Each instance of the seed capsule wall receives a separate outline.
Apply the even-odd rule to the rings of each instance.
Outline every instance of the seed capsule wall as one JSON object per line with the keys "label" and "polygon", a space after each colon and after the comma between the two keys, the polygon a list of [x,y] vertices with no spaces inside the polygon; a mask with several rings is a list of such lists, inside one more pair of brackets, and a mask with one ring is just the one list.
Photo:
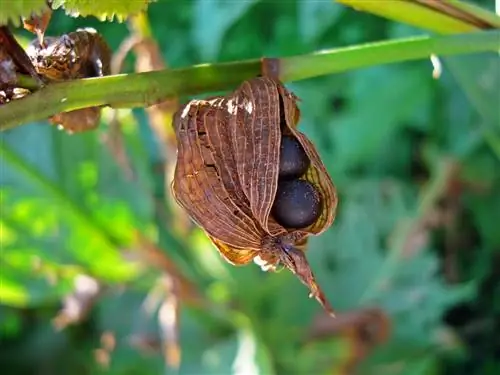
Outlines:
{"label": "seed capsule wall", "polygon": [[296,97],[279,82],[267,77],[259,77],[245,82],[230,95],[206,100],[193,100],[179,110],[173,118],[178,147],[177,162],[172,188],[177,201],[207,234],[225,259],[235,265],[244,265],[254,260],[265,269],[274,269],[277,264],[283,264],[296,274],[323,306],[331,312],[331,308],[316,283],[302,250],[309,235],[317,235],[325,231],[333,222],[337,204],[336,190],[314,146],[308,138],[296,129],[300,116]]}

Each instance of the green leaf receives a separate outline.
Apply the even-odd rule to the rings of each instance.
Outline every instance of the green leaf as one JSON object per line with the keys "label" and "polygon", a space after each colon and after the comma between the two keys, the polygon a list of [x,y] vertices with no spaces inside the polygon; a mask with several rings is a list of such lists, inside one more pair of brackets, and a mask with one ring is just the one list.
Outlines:
{"label": "green leaf", "polygon": [[54,0],[52,4],[53,9],[63,8],[68,15],[75,17],[84,16],[94,16],[103,21],[107,20],[111,21],[116,18],[118,21],[122,22],[128,17],[142,11],[146,10],[149,4],[156,0],[113,1],[104,1],[82,0]]}
{"label": "green leaf", "polygon": [[[369,162],[378,153],[397,131],[409,123],[425,124],[425,115],[422,111],[423,108],[428,108],[432,100],[432,88],[434,83],[430,74],[430,69],[415,64],[415,66],[395,68],[383,67],[361,71],[354,76],[348,94],[356,104],[333,120],[334,125],[330,126],[334,136],[334,141],[337,146],[335,162],[347,168]],[[401,101],[401,92],[412,92]],[[396,106],[391,104],[400,103]]]}
{"label": "green leaf", "polygon": [[[479,19],[484,21],[497,28],[500,28],[500,16],[491,11],[487,10],[476,5],[472,3],[454,0],[447,0],[454,8],[459,9],[469,14],[473,15]],[[493,5],[491,3],[491,8]]]}
{"label": "green leaf", "polygon": [[[465,56],[459,59],[455,58],[445,58],[445,68],[447,67],[463,90],[470,102],[477,110],[488,128],[500,131],[500,111],[497,106],[500,83],[500,79],[499,58],[498,54],[479,54],[475,56]],[[500,49],[500,40],[499,42],[499,51]]]}
{"label": "green leaf", "polygon": [[212,375],[238,373],[271,375],[275,374],[270,358],[270,354],[264,344],[257,339],[252,331],[246,328],[239,328],[235,334],[224,340],[216,343],[210,346],[205,346],[201,353],[196,351],[196,347],[189,345],[184,346],[185,359],[186,366],[181,366],[180,374],[203,374]]}
{"label": "green leaf", "polygon": [[[122,248],[131,245],[136,230],[148,230],[152,225],[153,206],[145,170],[147,159],[137,157],[142,154],[136,133],[125,130],[125,139],[136,175],[143,176],[140,181],[129,181],[116,164],[106,148],[99,144],[99,132],[93,132],[76,137],[72,137],[45,124],[38,124],[4,136],[0,145],[0,170],[2,216],[2,235],[0,241],[5,261],[22,277],[12,280],[8,290],[10,303],[36,303],[45,298],[51,298],[58,289],[54,286],[44,290],[29,281],[56,275],[60,281],[71,280],[77,272],[89,274],[105,282],[121,282],[133,279],[137,274],[136,265],[123,259]],[[43,265],[40,275],[33,274],[30,267],[38,259]],[[14,285],[26,286],[27,301]]]}
{"label": "green leaf", "polygon": [[350,6],[357,10],[368,12],[376,15],[436,32],[445,34],[454,33],[470,32],[479,29],[473,25],[433,9],[415,1],[398,0],[392,1],[374,1],[352,0],[336,0],[345,5]]}
{"label": "green leaf", "polygon": [[193,38],[198,50],[204,61],[212,61],[216,58],[221,46],[223,38],[228,29],[242,17],[256,1],[252,0],[239,1],[213,0],[208,1],[202,0],[195,1],[195,10],[194,21],[196,26],[193,30]]}
{"label": "green leaf", "polygon": [[0,0],[0,25],[5,25],[11,22],[15,26],[19,26],[21,23],[21,17],[28,17],[33,14],[40,14],[43,10],[47,8],[46,0]]}
{"label": "green leaf", "polygon": [[[401,340],[407,340],[424,347],[433,343],[428,331],[439,328],[442,313],[452,304],[473,297],[476,287],[472,284],[449,286],[437,275],[438,260],[428,247],[421,248],[410,258],[399,257],[392,267],[385,267],[386,263],[391,260],[391,249],[380,248],[401,218],[412,214],[415,207],[407,197],[412,196],[405,186],[394,182],[390,185],[386,185],[381,181],[370,183],[351,182],[349,191],[343,196],[343,207],[335,226],[321,237],[312,239],[308,255],[313,270],[317,273],[318,281],[324,288],[334,307],[340,310],[346,310],[375,305],[380,307],[390,314],[394,324],[394,334]],[[380,270],[384,270],[384,283],[377,280]],[[390,195],[384,195],[384,187],[390,191]],[[419,310],[418,314],[414,313],[415,309]]]}
{"label": "green leaf", "polygon": [[298,7],[299,28],[304,42],[311,43],[321,36],[340,16],[345,8],[337,4],[327,1],[299,1],[297,5]]}
{"label": "green leaf", "polygon": [[[146,356],[140,349],[140,339],[159,342],[160,339],[157,334],[156,311],[147,312],[144,306],[146,295],[143,291],[135,290],[130,288],[122,292],[115,290],[109,292],[107,296],[96,303],[95,310],[95,316],[96,322],[101,332],[112,332],[117,344],[112,354],[112,360],[108,372],[116,375],[140,373],[147,375],[160,374],[164,369],[164,362],[162,356],[157,354]],[[98,365],[94,363],[94,373],[98,371]]]}

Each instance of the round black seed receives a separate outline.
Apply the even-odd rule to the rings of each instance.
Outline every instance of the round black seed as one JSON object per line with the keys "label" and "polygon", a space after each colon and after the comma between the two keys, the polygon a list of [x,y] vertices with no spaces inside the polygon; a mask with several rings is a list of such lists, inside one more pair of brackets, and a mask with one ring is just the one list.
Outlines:
{"label": "round black seed", "polygon": [[280,152],[279,179],[295,179],[303,175],[309,167],[310,161],[300,143],[295,137],[289,136],[283,136],[281,141]]}
{"label": "round black seed", "polygon": [[292,180],[290,181],[282,181],[279,183],[275,199],[272,210],[272,214],[275,220],[281,225],[286,228],[304,228],[314,223],[320,217],[322,206],[322,202],[320,194],[312,184],[304,180]]}

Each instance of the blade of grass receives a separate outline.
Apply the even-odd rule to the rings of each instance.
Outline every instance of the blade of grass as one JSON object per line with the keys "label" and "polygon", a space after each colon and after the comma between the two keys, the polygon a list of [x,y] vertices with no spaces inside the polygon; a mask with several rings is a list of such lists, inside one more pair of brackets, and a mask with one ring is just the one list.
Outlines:
{"label": "blade of grass", "polygon": [[432,9],[416,2],[405,0],[379,1],[353,0],[337,0],[337,2],[353,8],[356,10],[371,13],[382,17],[439,33],[446,34],[469,32],[478,30],[477,26],[452,17]]}
{"label": "blade of grass", "polygon": [[494,28],[500,28],[500,16],[490,11],[480,7],[474,4],[469,3],[455,0],[444,0],[444,3],[448,4],[452,7],[465,13],[489,25]]}
{"label": "blade of grass", "polygon": [[500,17],[494,13],[475,5],[456,0],[403,0],[381,1],[351,0],[337,0],[338,2],[351,7],[357,10],[367,12],[396,21],[409,24],[424,29],[444,34],[458,33],[490,28],[500,28]]}
{"label": "blade of grass", "polygon": [[[118,75],[71,81],[50,85],[22,99],[0,106],[0,131],[24,124],[49,117],[57,113],[93,106],[109,105],[115,107],[145,107],[174,96],[189,95],[232,89],[243,81],[261,73],[261,60],[248,60],[239,62],[200,65],[182,69]],[[500,47],[500,31],[483,31],[481,32],[447,36],[426,36],[393,40],[322,51],[311,54],[279,59],[281,69],[279,77],[283,82],[299,80],[371,66],[420,59],[435,54],[442,56],[490,51],[497,51]]]}
{"label": "blade of grass", "polygon": [[462,20],[464,22],[475,26],[481,29],[498,28],[500,19],[497,15],[479,7],[475,6],[455,0],[444,0],[440,1],[430,0],[406,0],[417,3],[458,20]]}

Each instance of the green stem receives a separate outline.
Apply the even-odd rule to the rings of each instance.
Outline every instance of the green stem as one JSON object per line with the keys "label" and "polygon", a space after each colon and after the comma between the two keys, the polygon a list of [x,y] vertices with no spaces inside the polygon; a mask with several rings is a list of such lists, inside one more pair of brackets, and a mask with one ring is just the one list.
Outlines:
{"label": "green stem", "polygon": [[[239,62],[200,65],[182,69],[118,75],[65,82],[50,85],[27,97],[7,104],[0,107],[0,130],[5,130],[34,121],[47,118],[55,114],[92,106],[109,105],[115,107],[144,107],[163,101],[170,97],[232,89],[240,83],[261,73],[261,60],[248,60]],[[500,47],[500,31],[485,31],[460,35],[407,38],[322,51],[316,53],[279,59],[281,69],[279,77],[283,82],[299,80],[380,64],[392,63],[425,58],[434,53],[441,56],[489,51],[497,51]]]}
{"label": "green stem", "polygon": [[20,74],[20,75],[17,76],[17,80],[16,84],[18,87],[34,91],[38,90],[40,88],[40,84],[33,78],[30,76]]}
{"label": "green stem", "polygon": [[281,67],[281,77],[283,81],[305,79],[311,77],[335,73],[369,66],[420,59],[428,57],[432,54],[440,56],[474,53],[485,51],[496,51],[500,49],[500,31],[484,31],[450,36],[418,37],[395,40],[387,42],[379,42],[315,53],[310,55],[284,58]]}

